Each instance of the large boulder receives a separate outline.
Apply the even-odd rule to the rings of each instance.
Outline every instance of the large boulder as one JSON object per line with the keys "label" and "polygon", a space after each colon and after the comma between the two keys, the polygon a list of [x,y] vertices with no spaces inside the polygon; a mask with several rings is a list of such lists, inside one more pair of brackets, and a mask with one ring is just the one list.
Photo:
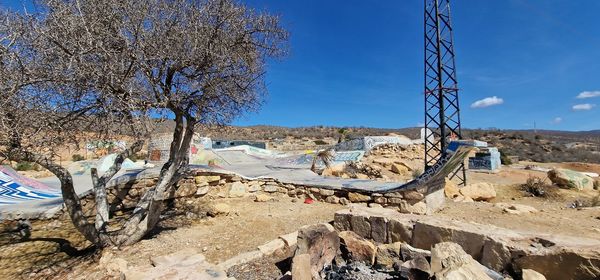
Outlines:
{"label": "large boulder", "polygon": [[594,187],[594,179],[582,173],[575,171],[567,169],[556,168],[548,171],[548,176],[551,181],[555,184],[560,187],[567,188],[573,188],[579,190],[592,190]]}
{"label": "large boulder", "polygon": [[365,263],[369,265],[373,265],[374,264],[377,251],[377,247],[370,241],[361,237],[355,233],[351,231],[344,231],[339,233],[339,236],[344,246],[342,252],[348,254],[348,256],[351,260]]}
{"label": "large boulder", "polygon": [[460,192],[463,196],[468,197],[476,201],[489,201],[496,197],[496,193],[494,185],[489,183],[482,182],[478,183],[470,184],[464,187],[460,188]]}
{"label": "large boulder", "polygon": [[492,278],[488,276],[482,266],[463,250],[461,246],[455,243],[449,242],[442,242],[433,246],[431,250],[431,272],[435,275],[435,279],[440,280],[464,280],[468,279],[475,280],[491,280]]}
{"label": "large boulder", "polygon": [[310,271],[313,279],[320,279],[320,273],[324,267],[330,265],[335,257],[337,256],[340,246],[340,238],[335,230],[331,225],[323,223],[324,224],[319,224],[302,227],[298,232],[297,247],[295,255],[308,254],[310,258]]}

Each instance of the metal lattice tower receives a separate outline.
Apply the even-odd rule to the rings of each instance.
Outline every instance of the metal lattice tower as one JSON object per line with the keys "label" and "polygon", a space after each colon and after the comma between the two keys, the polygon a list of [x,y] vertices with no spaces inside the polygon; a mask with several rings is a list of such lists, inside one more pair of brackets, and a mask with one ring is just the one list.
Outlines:
{"label": "metal lattice tower", "polygon": [[[450,0],[424,0],[425,6],[425,23],[424,27],[425,37],[425,123],[425,130],[430,129],[433,135],[425,137],[425,170],[429,169],[439,161],[447,156],[448,139],[462,139],[461,132],[460,115],[453,40],[450,11]],[[451,178],[458,176],[462,183],[466,184],[466,176],[464,164],[451,173]]]}

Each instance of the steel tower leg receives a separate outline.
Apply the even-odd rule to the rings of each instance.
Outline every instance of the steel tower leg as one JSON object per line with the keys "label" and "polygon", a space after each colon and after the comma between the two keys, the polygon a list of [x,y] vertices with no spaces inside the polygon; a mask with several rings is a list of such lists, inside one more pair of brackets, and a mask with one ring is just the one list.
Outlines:
{"label": "steel tower leg", "polygon": [[[450,0],[424,0],[425,6],[424,34],[425,70],[424,80],[425,92],[425,129],[431,130],[432,135],[425,138],[425,170],[429,169],[438,161],[447,157],[447,148],[449,139],[462,139],[461,130],[457,78],[456,79],[455,57],[450,12]],[[464,164],[450,174],[451,178],[458,177],[463,185],[466,184],[466,174]]]}

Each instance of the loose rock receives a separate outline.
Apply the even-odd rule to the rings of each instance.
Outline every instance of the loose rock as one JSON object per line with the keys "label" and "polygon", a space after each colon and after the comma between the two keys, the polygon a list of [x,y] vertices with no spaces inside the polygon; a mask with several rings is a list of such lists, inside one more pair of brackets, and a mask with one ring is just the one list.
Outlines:
{"label": "loose rock", "polygon": [[256,194],[254,201],[257,202],[267,202],[272,200],[274,198],[265,194],[258,194],[257,196]]}
{"label": "loose rock", "polygon": [[351,231],[344,231],[339,233],[340,238],[348,255],[348,258],[354,261],[363,262],[370,265],[374,265],[377,249],[377,248],[372,242],[368,240],[363,238],[355,233]]}
{"label": "loose rock", "polygon": [[332,261],[338,254],[340,246],[340,239],[337,233],[331,225],[327,224],[317,224],[314,225],[303,227],[298,231],[297,247],[295,255],[306,254],[310,255],[310,273],[314,279],[320,279],[319,275],[321,271],[326,265],[330,265]]}
{"label": "loose rock", "polygon": [[242,183],[238,181],[231,184],[229,191],[229,197],[234,197],[232,198],[238,197],[242,197],[246,195],[247,191],[246,186]]}
{"label": "loose rock", "polygon": [[494,185],[488,183],[482,182],[468,185],[464,187],[460,188],[460,192],[463,196],[468,197],[476,201],[489,201],[496,197],[496,193]]}
{"label": "loose rock", "polygon": [[218,203],[211,206],[207,214],[210,216],[214,217],[222,215],[226,215],[225,216],[229,214],[231,210],[231,208],[228,204],[222,203]]}
{"label": "loose rock", "polygon": [[530,269],[523,269],[522,272],[522,279],[525,280],[546,280],[546,277],[540,273],[534,270]]}
{"label": "loose rock", "polygon": [[367,195],[361,194],[359,193],[349,192],[348,195],[349,200],[354,203],[367,202],[371,201],[371,197]]}
{"label": "loose rock", "polygon": [[393,269],[393,264],[402,258],[401,253],[401,248],[402,242],[396,242],[391,244],[382,244],[377,246],[376,265],[380,268],[384,269],[389,270]]}

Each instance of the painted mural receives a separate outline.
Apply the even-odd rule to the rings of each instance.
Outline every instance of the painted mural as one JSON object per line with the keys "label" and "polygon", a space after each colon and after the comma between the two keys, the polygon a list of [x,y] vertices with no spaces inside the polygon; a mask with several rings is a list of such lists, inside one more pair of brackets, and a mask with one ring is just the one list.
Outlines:
{"label": "painted mural", "polygon": [[8,205],[33,200],[56,198],[61,196],[60,191],[49,187],[37,181],[25,177],[19,174],[9,166],[0,166],[0,205]]}

